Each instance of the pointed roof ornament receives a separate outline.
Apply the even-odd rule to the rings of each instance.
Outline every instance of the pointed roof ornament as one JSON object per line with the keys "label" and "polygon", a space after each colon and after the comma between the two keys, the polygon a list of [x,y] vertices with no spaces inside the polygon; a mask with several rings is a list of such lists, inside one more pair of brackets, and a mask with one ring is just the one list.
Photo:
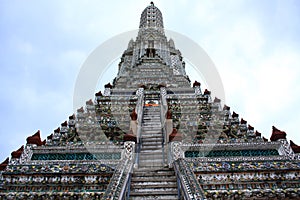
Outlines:
{"label": "pointed roof ornament", "polygon": [[74,120],[75,119],[75,115],[74,114],[69,116],[69,120]]}
{"label": "pointed roof ornament", "polygon": [[101,93],[101,89],[99,92],[95,93],[95,96],[98,97],[103,96],[102,91]]}
{"label": "pointed roof ornament", "polygon": [[238,114],[233,111],[232,118],[238,118],[239,116],[239,114]]}
{"label": "pointed roof ornament", "polygon": [[194,84],[193,82],[193,87],[198,87],[196,86],[200,87],[201,85],[201,83],[195,80]]}
{"label": "pointed roof ornament", "polygon": [[274,126],[272,126],[272,134],[270,138],[271,141],[276,141],[280,139],[286,139],[286,135],[287,135],[285,132],[278,129]]}
{"label": "pointed roof ornament", "polygon": [[228,110],[229,112],[230,108],[230,107],[226,105],[224,105],[223,108],[223,110]]}
{"label": "pointed roof ornament", "polygon": [[291,139],[290,141],[290,145],[291,147],[295,154],[296,153],[300,153],[300,146],[295,144]]}
{"label": "pointed roof ornament", "polygon": [[210,95],[211,93],[211,91],[210,91],[206,89],[205,88],[204,95]]}
{"label": "pointed roof ornament", "polygon": [[38,146],[44,145],[45,141],[41,141],[40,132],[40,130],[38,130],[34,135],[27,137],[26,142],[27,140],[27,144],[36,144]]}
{"label": "pointed roof ornament", "polygon": [[24,149],[24,145],[23,145],[17,150],[12,152],[11,155],[12,158],[20,158],[22,153],[23,153]]}
{"label": "pointed roof ornament", "polygon": [[257,131],[255,131],[255,135],[258,137],[261,137],[261,133]]}
{"label": "pointed roof ornament", "polygon": [[4,171],[9,163],[9,158],[7,157],[5,161],[3,161],[0,165],[0,171]]}
{"label": "pointed roof ornament", "polygon": [[83,113],[84,111],[83,107],[82,107],[78,109],[77,110],[78,113]]}
{"label": "pointed roof ornament", "polygon": [[53,136],[53,132],[51,135],[47,136],[47,138],[48,140],[52,140]]}
{"label": "pointed roof ornament", "polygon": [[64,127],[68,126],[68,124],[66,120],[65,122],[61,123],[61,126]]}
{"label": "pointed roof ornament", "polygon": [[214,103],[220,103],[221,101],[221,99],[220,99],[216,97],[215,96]]}
{"label": "pointed roof ornament", "polygon": [[247,124],[247,121],[242,118],[240,123],[243,124]]}
{"label": "pointed roof ornament", "polygon": [[112,83],[109,83],[105,85],[104,88],[108,88],[112,89],[114,87],[110,84]]}
{"label": "pointed roof ornament", "polygon": [[60,127],[58,127],[58,128],[54,130],[54,133],[60,133]]}
{"label": "pointed roof ornament", "polygon": [[[254,131],[254,127],[250,125],[248,125],[248,130]],[[256,130],[256,132],[257,132],[257,131]]]}
{"label": "pointed roof ornament", "polygon": [[86,105],[94,105],[94,104],[91,98],[90,100],[86,101]]}

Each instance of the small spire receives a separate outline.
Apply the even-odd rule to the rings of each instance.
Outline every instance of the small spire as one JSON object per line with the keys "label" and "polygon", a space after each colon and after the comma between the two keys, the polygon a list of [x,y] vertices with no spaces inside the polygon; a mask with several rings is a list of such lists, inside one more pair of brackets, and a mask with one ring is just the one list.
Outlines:
{"label": "small spire", "polygon": [[154,6],[153,0],[152,2],[151,0],[150,4]]}

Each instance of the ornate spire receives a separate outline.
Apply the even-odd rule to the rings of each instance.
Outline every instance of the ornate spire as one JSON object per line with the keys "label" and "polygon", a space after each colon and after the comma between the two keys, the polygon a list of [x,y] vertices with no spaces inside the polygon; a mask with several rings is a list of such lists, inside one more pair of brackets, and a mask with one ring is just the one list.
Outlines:
{"label": "ornate spire", "polygon": [[140,21],[140,25],[139,28],[164,28],[163,23],[163,19],[161,11],[155,6],[153,2],[151,2],[150,5],[145,8],[141,15]]}

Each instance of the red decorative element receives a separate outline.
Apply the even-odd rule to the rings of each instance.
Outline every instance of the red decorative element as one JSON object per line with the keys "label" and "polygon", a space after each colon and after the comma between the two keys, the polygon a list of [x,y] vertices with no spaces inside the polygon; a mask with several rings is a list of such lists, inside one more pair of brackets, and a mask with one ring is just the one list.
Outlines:
{"label": "red decorative element", "polygon": [[271,141],[277,141],[279,139],[286,139],[286,134],[285,132],[280,130],[273,126],[272,127],[272,134],[270,138]]}
{"label": "red decorative element", "polygon": [[172,119],[172,113],[169,109],[166,114],[166,119]]}
{"label": "red decorative element", "polygon": [[204,95],[210,95],[212,93],[208,90],[206,89],[205,88]]}
{"label": "red decorative element", "polygon": [[133,112],[130,114],[131,120],[135,121],[136,119],[137,121],[137,117],[138,117],[136,112],[135,111],[134,109]]}
{"label": "red decorative element", "polygon": [[65,122],[61,123],[61,126],[64,127],[68,126],[68,124],[66,120]]}
{"label": "red decorative element", "polygon": [[139,89],[140,88],[146,89],[147,87],[144,85],[139,85]]}
{"label": "red decorative element", "polygon": [[47,137],[48,140],[52,140],[53,136],[53,134],[52,134],[48,136]]}
{"label": "red decorative element", "polygon": [[39,130],[33,135],[28,137],[27,140],[27,144],[37,144],[35,145],[40,146],[44,144],[45,143],[41,141],[40,132],[40,130]]}
{"label": "red decorative element", "polygon": [[93,101],[92,100],[91,98],[89,101],[86,101],[86,105],[94,105]]}
{"label": "red decorative element", "polygon": [[94,95],[98,97],[103,96],[102,92],[100,91]]}
{"label": "red decorative element", "polygon": [[166,87],[166,84],[162,83],[161,82],[158,86],[159,89],[163,87]]}
{"label": "red decorative element", "polygon": [[78,114],[79,113],[83,113],[84,111],[83,107],[79,108],[81,109],[77,109]]}
{"label": "red decorative element", "polygon": [[222,101],[216,97],[215,96],[214,103],[220,103]]}
{"label": "red decorative element", "polygon": [[228,110],[229,112],[230,108],[230,107],[226,105],[224,105],[223,110]]}
{"label": "red decorative element", "polygon": [[12,152],[11,155],[12,158],[20,158],[21,155],[24,150],[24,145],[23,145],[17,150]]}
{"label": "red decorative element", "polygon": [[54,133],[60,133],[60,128],[58,126],[58,128],[54,130]]}
{"label": "red decorative element", "polygon": [[243,124],[247,124],[247,121],[242,118],[240,123]]}
{"label": "red decorative element", "polygon": [[197,81],[196,80],[193,84],[193,87],[198,87],[196,86],[200,87],[201,85],[201,83]]}
{"label": "red decorative element", "polygon": [[136,143],[137,142],[137,138],[136,137],[133,133],[131,129],[130,133],[125,134],[124,137],[124,141],[132,141]]}
{"label": "red decorative element", "polygon": [[238,118],[239,116],[239,114],[238,114],[234,112],[233,111],[232,118]]}
{"label": "red decorative element", "polygon": [[255,134],[257,137],[261,137],[261,133],[257,131],[256,130]]}
{"label": "red decorative element", "polygon": [[8,165],[9,161],[9,158],[5,158],[7,159],[1,163],[0,166],[0,171],[4,171],[5,170],[7,165]]}
{"label": "red decorative element", "polygon": [[248,125],[248,130],[250,130],[254,131],[254,127],[253,127],[250,125]]}
{"label": "red decorative element", "polygon": [[179,133],[178,133],[176,128],[173,128],[173,130],[171,134],[169,135],[169,139],[170,143],[172,141],[182,141],[182,135]]}
{"label": "red decorative element", "polygon": [[105,85],[104,88],[108,88],[112,89],[114,87],[110,84],[112,83],[109,83]]}
{"label": "red decorative element", "polygon": [[263,136],[263,140],[264,142],[268,142],[268,139],[264,137]]}
{"label": "red decorative element", "polygon": [[292,149],[294,152],[295,153],[300,153],[300,146],[296,145],[291,139],[290,141],[290,145]]}

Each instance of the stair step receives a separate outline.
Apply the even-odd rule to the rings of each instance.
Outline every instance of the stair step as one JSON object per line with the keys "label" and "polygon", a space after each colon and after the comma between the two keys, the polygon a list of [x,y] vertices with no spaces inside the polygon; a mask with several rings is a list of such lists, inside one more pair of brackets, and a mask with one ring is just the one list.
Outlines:
{"label": "stair step", "polygon": [[161,121],[159,116],[146,116],[144,115],[142,123],[143,122],[147,122],[151,121],[156,122],[160,122]]}
{"label": "stair step", "polygon": [[155,142],[161,143],[162,145],[162,140],[163,142],[162,137],[142,137],[141,139],[142,143]]}
{"label": "stair step", "polygon": [[141,159],[139,160],[139,164],[143,165],[143,164],[147,165],[145,164],[150,165],[155,165],[162,164],[163,163],[163,159],[153,159],[147,158],[149,159],[146,158]]}
{"label": "stair step", "polygon": [[139,182],[137,183],[131,183],[131,186],[135,188],[136,189],[142,189],[157,188],[157,189],[160,188],[177,188],[177,183],[175,182],[164,182],[160,183],[154,182]]}
{"label": "stair step", "polygon": [[141,152],[151,150],[160,150],[161,153],[162,151],[162,147],[160,146],[142,146],[140,153]]}
{"label": "stair step", "polygon": [[[156,195],[154,196],[163,195],[177,195],[177,187],[176,189],[168,190],[160,190],[152,191],[148,190],[147,192],[147,190],[141,191],[134,191],[134,190],[130,192],[130,196],[149,196]],[[155,197],[154,199],[156,199]]]}
{"label": "stair step", "polygon": [[153,115],[160,116],[161,114],[161,112],[160,111],[156,111],[144,110],[143,113],[144,116],[149,115]]}
{"label": "stair step", "polygon": [[155,136],[155,134],[158,135],[156,134],[162,135],[162,132],[159,130],[143,130],[141,135],[143,136],[141,137],[148,135],[154,134]]}
{"label": "stair step", "polygon": [[152,172],[150,171],[136,171],[133,175],[133,177],[139,177],[143,176],[141,177],[154,176],[175,176],[175,172],[173,171],[155,171],[157,172],[153,171]]}
{"label": "stair step", "polygon": [[[152,138],[153,140],[153,138],[158,140],[162,140],[162,135],[160,134],[147,134],[149,135],[144,135],[143,134],[142,139],[151,139]],[[141,140],[143,141],[145,140]]]}
{"label": "stair step", "polygon": [[159,172],[174,171],[172,170],[167,167],[163,167],[151,168],[144,167],[141,167],[134,169],[134,173],[137,172]]}
{"label": "stair step", "polygon": [[154,120],[160,120],[160,113],[159,115],[157,114],[155,115],[147,113],[144,113],[143,116],[144,121],[145,119],[149,120],[154,119],[152,120],[156,119]]}
{"label": "stair step", "polygon": [[142,126],[142,130],[145,131],[161,131],[162,129],[162,127],[160,126],[149,126],[145,125],[147,126]]}
{"label": "stair step", "polygon": [[152,111],[160,111],[160,107],[158,106],[147,107],[149,106],[145,107],[144,106],[143,110]]}
{"label": "stair step", "polygon": [[148,126],[156,126],[161,127],[161,122],[159,121],[152,121],[148,120],[150,121],[144,121],[143,123],[143,127]]}
{"label": "stair step", "polygon": [[[141,152],[140,154],[140,158],[145,158],[143,157],[148,158],[162,158],[163,156],[162,151],[160,152]],[[167,153],[165,151],[164,154],[165,158],[167,157]]]}
{"label": "stair step", "polygon": [[160,146],[161,147],[162,146],[162,142],[161,141],[159,142],[152,142],[142,141],[142,146]]}
{"label": "stair step", "polygon": [[146,168],[155,168],[162,167],[160,168],[165,167],[166,164],[160,163],[150,163],[140,162],[139,165],[139,167]]}
{"label": "stair step", "polygon": [[[154,160],[161,159],[162,161],[163,157],[162,153],[158,154],[160,153],[154,154],[145,154],[143,151],[140,155],[140,160],[147,160],[152,159]],[[167,159],[167,157],[168,156],[164,155],[164,159]]]}
{"label": "stair step", "polygon": [[154,195],[148,194],[150,195],[145,194],[139,195],[131,195],[130,193],[130,200],[154,200],[152,199],[161,200],[178,200],[178,196],[174,194],[158,195]]}
{"label": "stair step", "polygon": [[176,183],[176,176],[164,177],[159,176],[151,177],[137,177],[133,176],[131,180],[131,182],[173,182],[175,181]]}
{"label": "stair step", "polygon": [[162,149],[162,146],[160,145],[142,145],[141,151],[142,150],[148,150],[152,149],[153,150]]}
{"label": "stair step", "polygon": [[140,153],[157,153],[158,155],[158,153],[162,154],[162,149],[142,149],[141,148]]}

